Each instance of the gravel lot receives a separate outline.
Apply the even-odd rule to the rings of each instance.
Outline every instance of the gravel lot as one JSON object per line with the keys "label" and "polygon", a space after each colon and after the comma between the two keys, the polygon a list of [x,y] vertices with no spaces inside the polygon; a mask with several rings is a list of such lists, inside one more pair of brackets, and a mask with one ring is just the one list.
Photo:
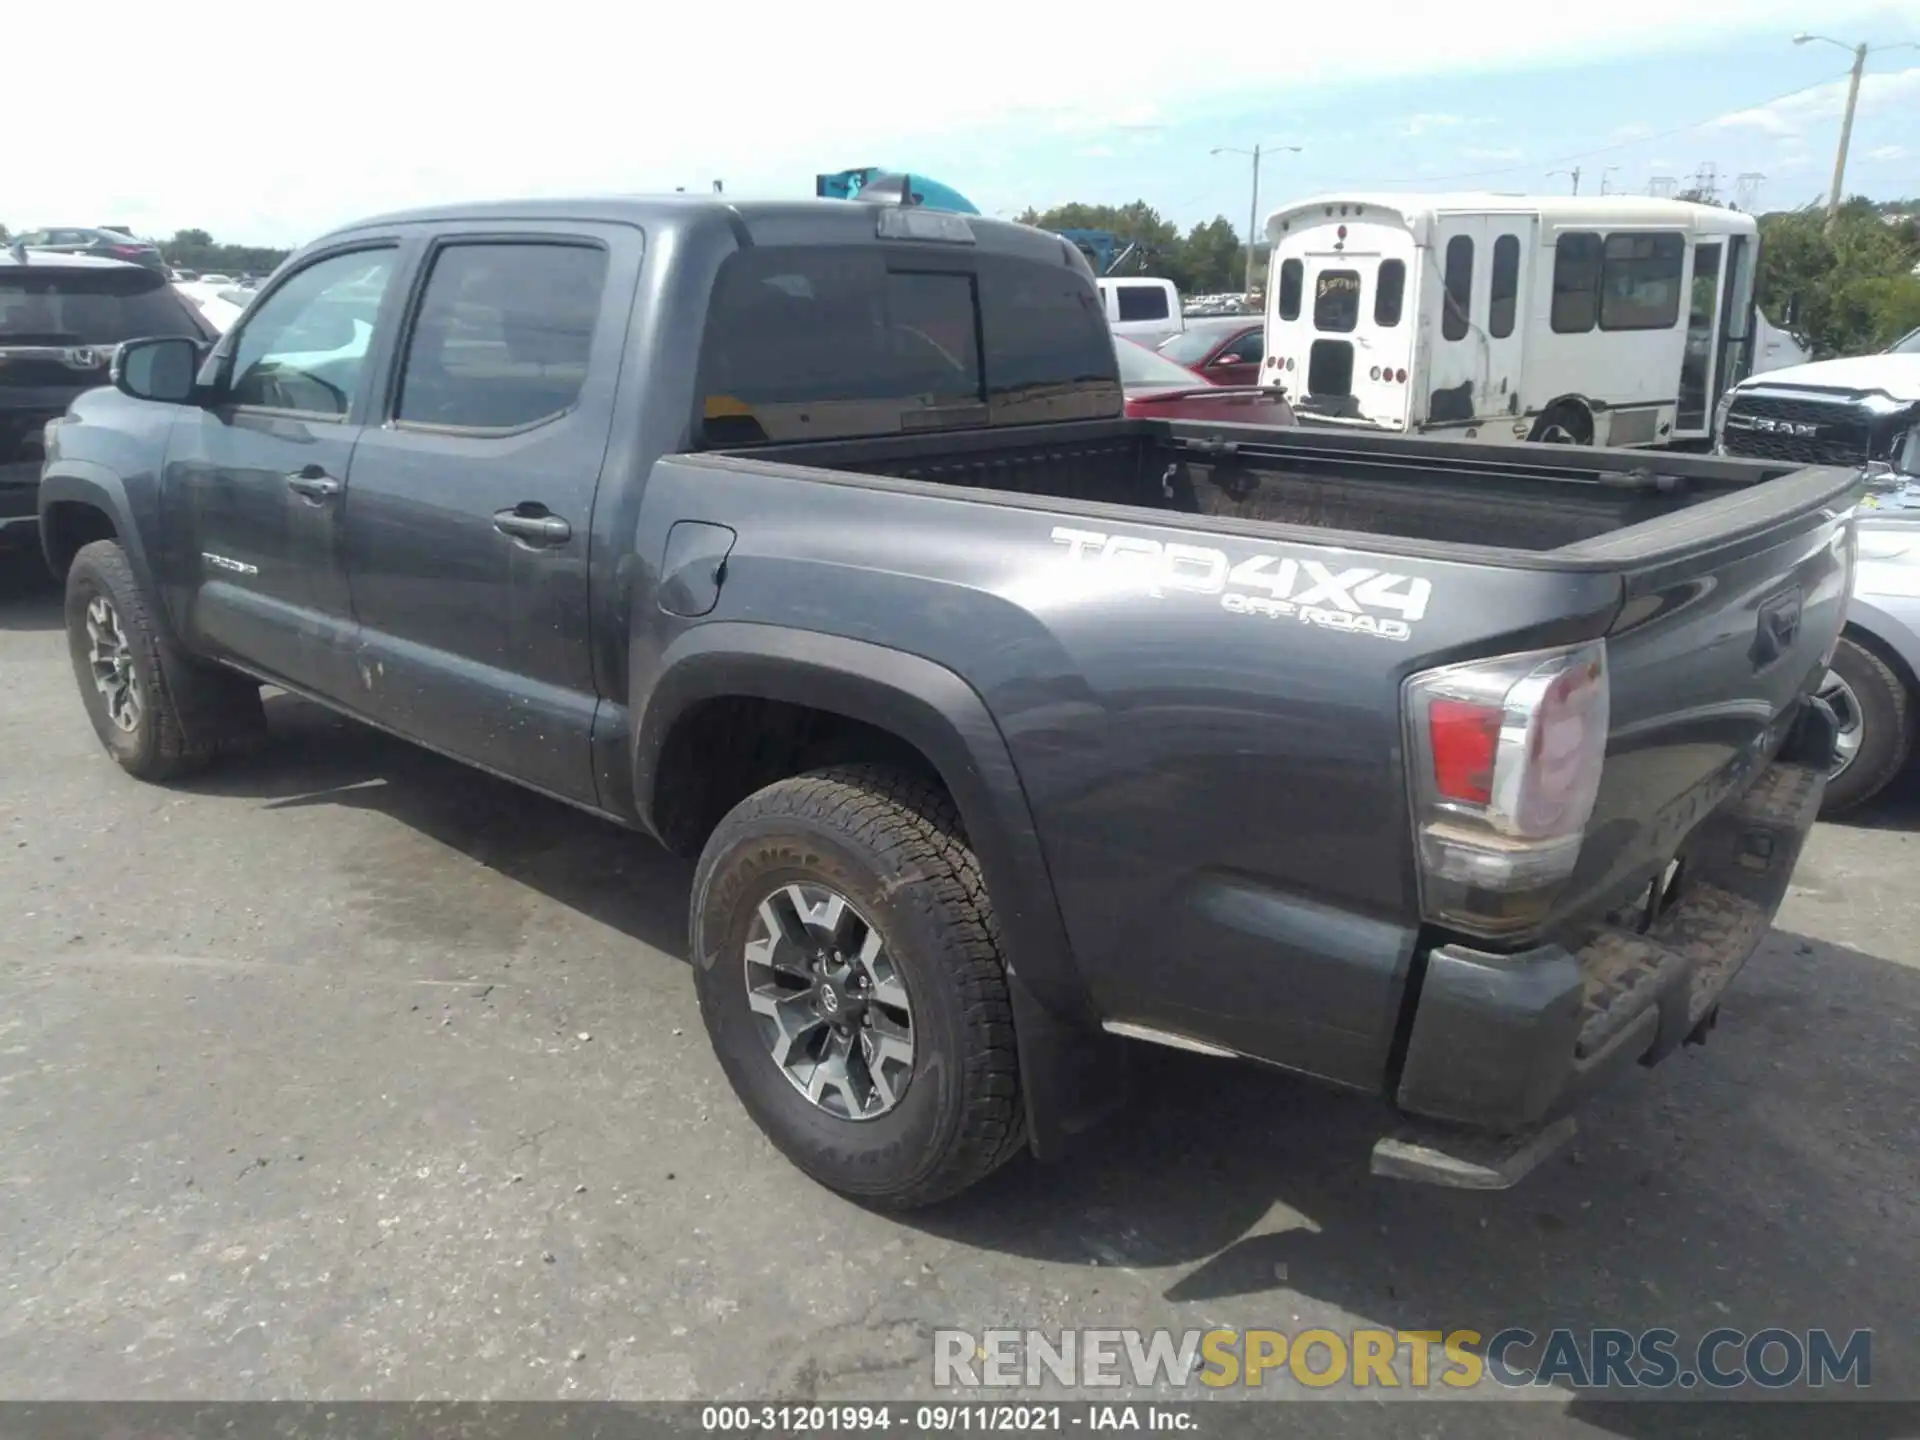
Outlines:
{"label": "gravel lot", "polygon": [[[1777,930],[1743,977],[1710,1044],[1627,1080],[1587,1116],[1578,1145],[1516,1191],[1484,1198],[1369,1180],[1373,1106],[1254,1070],[1166,1053],[1145,1056],[1143,1108],[1060,1168],[1018,1163],[960,1202],[907,1220],[871,1214],[814,1186],[783,1162],[738,1110],[707,1047],[682,961],[688,869],[634,836],[280,696],[267,749],[179,789],[149,788],[123,777],[98,748],[76,700],[54,591],[14,575],[0,599],[0,1053],[0,1395],[8,1397],[890,1397],[928,1392],[933,1328],[1012,1325],[1530,1327],[1873,1327],[1875,1396],[1920,1398],[1917,1076],[1920,1072],[1919,787],[1813,839]],[[1528,1430],[1593,1428],[1559,1401],[1529,1409]]]}

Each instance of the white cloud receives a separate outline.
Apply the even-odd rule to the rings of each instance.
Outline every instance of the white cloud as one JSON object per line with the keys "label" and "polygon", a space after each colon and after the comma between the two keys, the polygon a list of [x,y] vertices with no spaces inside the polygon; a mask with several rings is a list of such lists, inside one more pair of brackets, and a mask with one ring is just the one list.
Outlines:
{"label": "white cloud", "polygon": [[[12,64],[5,83],[8,114],[57,117],[58,146],[9,145],[2,219],[13,226],[115,219],[155,234],[194,224],[227,238],[290,243],[358,215],[452,198],[701,188],[721,176],[729,193],[810,195],[813,174],[857,164],[924,165],[938,147],[988,153],[1052,135],[1111,145],[1122,127],[1154,125],[1243,101],[1272,104],[1275,54],[1270,45],[1171,48],[1143,83],[1137,26],[1088,23],[1084,8],[974,0],[963,25],[921,20],[894,0],[846,0],[820,11],[767,0],[739,0],[722,12],[688,5],[608,6],[600,0],[545,0],[535,9],[427,4],[425,0],[333,0],[321,14],[232,0],[201,0],[188,24],[155,23],[150,6],[130,0],[89,0],[85,25],[139,41],[88,49],[87,92],[141,100],[75,107],[70,72],[57,64]],[[1402,7],[1391,14],[1392,44],[1354,44],[1355,12],[1337,7],[1287,7],[1286,72],[1322,88],[1364,80],[1474,74],[1724,43],[1737,35],[1789,33],[1806,22],[1806,0],[1611,0],[1604,37],[1580,25],[1540,24],[1537,0],[1480,0],[1465,26],[1456,7]],[[68,54],[75,22],[69,6],[14,5],[4,26],[10,56]],[[1831,28],[1885,0],[1822,0],[1821,26]],[[994,192],[973,194],[990,207],[1026,198]],[[966,172],[940,175],[968,193],[979,188]]]}
{"label": "white cloud", "polygon": [[1523,152],[1517,148],[1499,147],[1464,147],[1461,153],[1467,160],[1484,161],[1514,161],[1522,158]]}
{"label": "white cloud", "polygon": [[1877,147],[1868,152],[1868,159],[1876,161],[1898,161],[1906,158],[1909,152],[1905,146],[1894,144],[1889,144]]}
{"label": "white cloud", "polygon": [[[1843,114],[1849,81],[1839,79],[1768,104],[1724,115],[1710,122],[1710,128],[1752,130],[1783,137],[1797,137],[1814,128],[1838,121]],[[1885,113],[1920,102],[1920,66],[1903,70],[1865,75],[1861,82],[1857,116]]]}
{"label": "white cloud", "polygon": [[1410,114],[1402,124],[1400,134],[1407,138],[1416,138],[1436,132],[1454,129],[1482,122],[1458,115],[1445,113],[1423,113]]}

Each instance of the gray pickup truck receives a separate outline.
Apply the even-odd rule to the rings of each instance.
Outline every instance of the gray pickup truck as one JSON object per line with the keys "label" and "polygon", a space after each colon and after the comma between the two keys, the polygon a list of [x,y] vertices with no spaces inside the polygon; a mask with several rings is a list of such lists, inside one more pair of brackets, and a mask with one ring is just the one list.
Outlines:
{"label": "gray pickup truck", "polygon": [[1853,562],[1854,471],[1125,417],[1112,340],[1085,260],[1056,236],[984,219],[844,200],[737,206],[710,198],[501,204],[389,216],[335,232],[292,258],[220,341],[138,340],[50,432],[38,510],[87,714],[110,755],[140,779],[174,778],[260,730],[266,682],[697,854],[689,952],[706,1027],[743,1105],[800,1168],[849,1195],[902,1208],[957,1193],[1027,1146],[1045,1158],[1121,1101],[1137,1041],[1257,1061],[1382,1098],[1375,1172],[1465,1186],[1508,1185],[1572,1130],[1572,1109],[1603,1079],[1705,1036],[1726,986],[1768,929],[1822,795],[1835,724],[1814,693],[1840,630]]}

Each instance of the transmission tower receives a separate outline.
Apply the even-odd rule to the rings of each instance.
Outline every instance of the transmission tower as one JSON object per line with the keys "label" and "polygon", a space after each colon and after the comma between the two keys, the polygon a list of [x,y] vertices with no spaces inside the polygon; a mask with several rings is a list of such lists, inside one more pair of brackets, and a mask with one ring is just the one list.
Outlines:
{"label": "transmission tower", "polygon": [[1649,196],[1659,198],[1673,198],[1677,192],[1678,182],[1674,176],[1655,176],[1650,178],[1648,188]]}
{"label": "transmission tower", "polygon": [[1760,187],[1767,177],[1759,172],[1745,172],[1737,176],[1735,183],[1736,207],[1742,211],[1750,214],[1756,212]]}
{"label": "transmission tower", "polygon": [[1718,204],[1717,183],[1717,168],[1713,162],[1709,161],[1701,164],[1695,174],[1690,189],[1700,202],[1708,204]]}

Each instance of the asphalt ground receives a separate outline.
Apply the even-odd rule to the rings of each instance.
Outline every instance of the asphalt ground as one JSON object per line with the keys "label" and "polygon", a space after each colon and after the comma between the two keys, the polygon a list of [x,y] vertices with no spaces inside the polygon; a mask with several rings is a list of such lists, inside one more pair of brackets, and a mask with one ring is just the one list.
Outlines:
{"label": "asphalt ground", "polygon": [[[1058,1167],[1019,1161],[955,1203],[904,1218],[871,1213],[816,1186],[787,1165],[739,1110],[706,1043],[683,959],[689,868],[634,836],[282,695],[269,700],[272,740],[260,751],[173,789],[137,784],[108,762],[82,717],[51,586],[10,576],[0,593],[0,1398],[881,1399],[931,1395],[935,1331],[1085,1327],[1551,1330],[1872,1329],[1872,1396],[1920,1400],[1916,1083],[1920,1062],[1920,904],[1913,878],[1920,786],[1905,783],[1855,822],[1819,826],[1773,933],[1737,983],[1709,1044],[1629,1077],[1586,1112],[1578,1141],[1518,1189],[1489,1196],[1375,1181],[1365,1163],[1381,1115],[1374,1104],[1260,1070],[1166,1052],[1144,1053],[1138,1109]],[[1676,1433],[1650,1410],[1486,1384],[1472,1394],[1542,1401],[1524,1411],[1421,1409],[1420,1433]],[[1375,1402],[1316,1411],[1341,1432],[1373,1433],[1387,1408]],[[1260,1398],[1354,1396],[1269,1376]]]}

